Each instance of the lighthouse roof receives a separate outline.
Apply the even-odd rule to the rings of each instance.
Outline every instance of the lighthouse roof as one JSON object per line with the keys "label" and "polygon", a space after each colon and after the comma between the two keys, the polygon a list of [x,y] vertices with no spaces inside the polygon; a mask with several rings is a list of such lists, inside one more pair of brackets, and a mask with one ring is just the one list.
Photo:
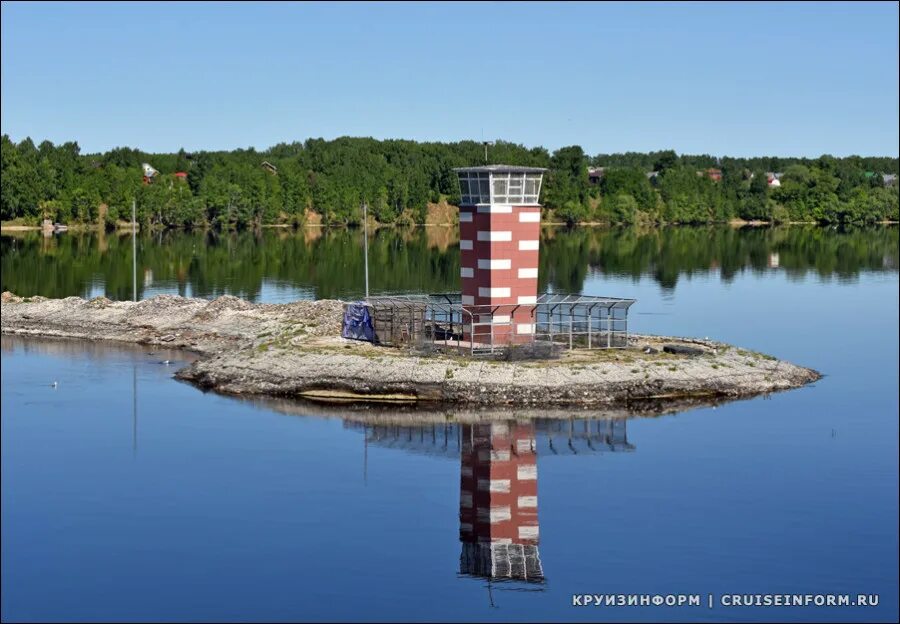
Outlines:
{"label": "lighthouse roof", "polygon": [[516,166],[500,164],[491,165],[454,168],[453,171],[460,173],[473,173],[477,172],[498,173],[543,173],[547,168],[523,166]]}

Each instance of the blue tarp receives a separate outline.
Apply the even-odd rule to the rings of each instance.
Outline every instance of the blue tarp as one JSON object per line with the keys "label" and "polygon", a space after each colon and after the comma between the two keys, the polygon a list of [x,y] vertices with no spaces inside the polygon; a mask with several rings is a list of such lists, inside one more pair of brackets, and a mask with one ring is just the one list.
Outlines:
{"label": "blue tarp", "polygon": [[346,305],[343,321],[342,334],[343,338],[362,340],[371,342],[375,342],[375,334],[371,317],[368,309],[363,303],[352,303]]}

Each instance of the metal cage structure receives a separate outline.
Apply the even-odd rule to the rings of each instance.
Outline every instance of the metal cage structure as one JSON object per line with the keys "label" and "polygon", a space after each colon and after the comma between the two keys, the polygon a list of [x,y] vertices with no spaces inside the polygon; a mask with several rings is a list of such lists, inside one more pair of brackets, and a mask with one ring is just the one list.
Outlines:
{"label": "metal cage structure", "polygon": [[[371,297],[361,303],[368,308],[372,320],[376,343],[388,346],[417,348],[423,350],[453,351],[471,356],[505,354],[515,347],[524,352],[540,352],[550,353],[564,349],[584,348],[589,349],[624,348],[628,345],[628,310],[636,301],[632,299],[546,293],[538,296],[535,303],[522,304],[479,305],[464,304],[458,292],[426,295],[392,295]],[[521,323],[524,311],[530,316],[531,323]]]}
{"label": "metal cage structure", "polygon": [[[580,456],[613,452],[634,452],[635,446],[627,439],[627,419],[591,418],[572,417],[567,419],[534,419],[534,442],[529,450],[541,456],[575,455]],[[432,423],[372,423],[344,420],[343,428],[364,433],[367,444],[387,449],[448,459],[459,459],[463,446],[464,431],[472,432],[472,424],[454,422]],[[499,421],[501,426],[513,425],[515,420]],[[499,423],[475,423],[490,426]]]}

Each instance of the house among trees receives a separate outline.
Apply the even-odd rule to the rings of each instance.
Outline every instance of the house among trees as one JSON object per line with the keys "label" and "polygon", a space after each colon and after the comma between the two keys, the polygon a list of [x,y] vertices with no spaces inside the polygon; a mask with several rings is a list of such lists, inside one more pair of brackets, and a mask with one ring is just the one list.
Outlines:
{"label": "house among trees", "polygon": [[721,181],[722,177],[722,173],[721,169],[715,168],[709,168],[704,171],[697,171],[698,176],[706,175],[710,179],[717,182]]}
{"label": "house among trees", "polygon": [[605,169],[605,167],[588,167],[588,177],[590,184],[594,185],[598,185],[603,177]]}
{"label": "house among trees", "polygon": [[767,184],[770,187],[781,187],[781,179],[784,174],[780,172],[766,172]]}
{"label": "house among trees", "polygon": [[271,173],[273,175],[277,175],[278,171],[276,166],[272,164],[267,161],[263,161],[260,166],[265,169]]}
{"label": "house among trees", "polygon": [[890,187],[898,187],[898,174],[883,174],[883,186],[887,188]]}

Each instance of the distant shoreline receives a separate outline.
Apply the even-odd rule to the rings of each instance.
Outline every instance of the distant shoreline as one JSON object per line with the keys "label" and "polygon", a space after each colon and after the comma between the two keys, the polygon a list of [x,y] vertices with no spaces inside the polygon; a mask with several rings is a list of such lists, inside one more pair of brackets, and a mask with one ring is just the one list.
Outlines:
{"label": "distant shoreline", "polygon": [[[659,229],[674,227],[694,228],[716,226],[729,226],[737,228],[754,228],[796,226],[804,225],[825,228],[840,224],[822,224],[812,221],[802,221],[776,222],[755,220],[751,221],[733,219],[728,221],[690,224],[657,224],[651,225],[621,224],[598,222],[584,222],[571,225],[558,221],[541,221],[541,227],[570,227],[574,229],[583,227],[594,228],[636,228]],[[295,225],[283,223],[259,225],[260,229],[349,229],[361,226],[341,225],[343,224],[328,225],[320,223],[311,223]],[[120,232],[130,232],[130,224],[104,230],[97,224],[67,224],[67,232]],[[458,227],[458,223],[426,223],[404,225],[376,223],[372,226],[376,229],[387,228],[451,228]],[[0,223],[0,233],[26,232],[43,230],[40,226]],[[854,227],[877,226],[891,226],[900,224],[900,222],[891,220],[883,220],[866,223],[843,224]],[[177,231],[186,231],[193,229],[200,231],[208,231],[216,228],[205,225],[201,227],[189,228],[156,228],[152,231],[168,230]],[[236,229],[222,230],[222,232],[240,231]],[[141,229],[138,223],[137,231]]]}

